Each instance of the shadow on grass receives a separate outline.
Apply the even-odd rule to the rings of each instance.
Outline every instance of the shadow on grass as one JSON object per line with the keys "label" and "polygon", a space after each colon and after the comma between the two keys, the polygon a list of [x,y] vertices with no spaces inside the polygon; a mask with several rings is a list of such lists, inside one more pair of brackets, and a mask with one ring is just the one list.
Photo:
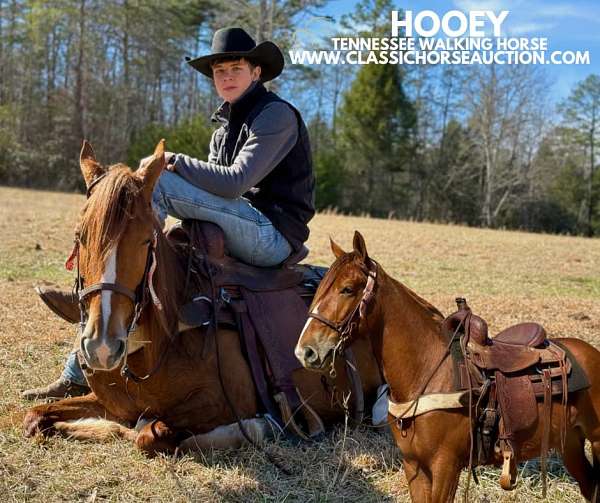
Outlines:
{"label": "shadow on grass", "polygon": [[[236,486],[224,484],[221,476],[207,482],[222,501],[278,501],[328,502],[339,501],[382,502],[399,500],[377,484],[378,479],[394,472],[401,477],[399,454],[389,435],[362,430],[346,433],[341,425],[330,431],[321,442],[296,444],[283,440],[275,440],[266,444],[263,451],[250,447],[236,451],[223,452],[213,451],[194,455],[194,461],[216,470],[234,470],[249,483]],[[289,471],[289,476],[268,461],[266,452]]]}

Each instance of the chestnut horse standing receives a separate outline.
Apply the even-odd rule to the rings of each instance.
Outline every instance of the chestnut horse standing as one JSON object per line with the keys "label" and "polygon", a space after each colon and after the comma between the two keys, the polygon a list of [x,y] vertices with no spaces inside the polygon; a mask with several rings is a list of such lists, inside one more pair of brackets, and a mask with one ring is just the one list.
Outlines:
{"label": "chestnut horse standing", "polygon": [[[390,399],[400,404],[415,399],[422,393],[454,392],[453,362],[447,351],[449,339],[442,330],[443,317],[437,309],[403,285],[386,274],[381,265],[370,259],[362,236],[356,231],[352,252],[346,253],[332,241],[332,251],[337,258],[322,281],[314,297],[310,317],[296,346],[296,354],[306,368],[323,369],[342,346],[360,339],[370,339],[378,363],[390,388]],[[458,484],[461,470],[469,465],[470,445],[470,425],[469,410],[465,409],[435,410],[397,423],[390,414],[394,438],[403,455],[403,464],[412,500],[416,502],[447,502],[453,500]],[[586,342],[573,338],[557,339],[567,347],[586,372],[591,385],[588,389],[570,394],[568,398],[569,417],[563,460],[568,471],[577,481],[584,498],[600,503],[600,352]],[[537,457],[540,451],[542,421],[538,421],[528,442],[515,455],[518,462]],[[550,447],[560,448],[561,407],[553,407]],[[586,458],[584,449],[585,439],[591,441],[593,465]],[[494,463],[501,464],[503,459],[498,453]]]}
{"label": "chestnut horse standing", "polygon": [[[79,339],[81,353],[92,372],[87,378],[93,393],[86,396],[66,399],[29,409],[24,420],[25,434],[58,432],[80,439],[97,439],[116,434],[133,441],[145,452],[173,451],[177,446],[184,448],[238,446],[243,440],[235,423],[242,418],[253,439],[262,440],[268,429],[265,421],[255,419],[258,412],[257,398],[250,370],[241,350],[238,332],[230,330],[218,330],[213,343],[206,346],[206,331],[197,329],[176,333],[177,308],[185,281],[186,258],[179,256],[163,235],[151,207],[151,198],[155,184],[164,167],[164,141],[160,141],[151,157],[135,172],[123,165],[114,165],[107,171],[96,160],[91,146],[85,141],[80,158],[80,165],[90,196],[83,210],[77,231],[79,272],[86,288],[83,292],[87,321]],[[293,377],[302,395],[326,423],[343,419],[344,411],[336,405],[316,374],[300,368]],[[377,366],[369,349],[355,348],[366,392],[375,392],[379,383],[368,376],[379,378]],[[147,304],[140,313],[133,294],[139,287],[151,289],[156,301]],[[126,364],[135,376],[151,375],[140,382],[122,376],[118,370]],[[342,393],[350,388],[344,371],[340,371],[336,386]],[[156,257],[152,281],[147,282],[148,265]],[[141,417],[148,420],[139,432],[131,428]],[[133,322],[137,322],[134,341],[128,338],[128,330]],[[135,341],[142,349],[132,352]]]}

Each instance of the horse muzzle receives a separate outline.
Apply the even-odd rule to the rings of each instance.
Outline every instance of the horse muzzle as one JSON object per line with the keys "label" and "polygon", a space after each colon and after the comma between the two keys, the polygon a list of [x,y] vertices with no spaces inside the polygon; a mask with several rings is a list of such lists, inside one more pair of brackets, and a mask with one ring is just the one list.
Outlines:
{"label": "horse muzzle", "polygon": [[295,356],[305,368],[313,370],[322,370],[329,361],[335,347],[335,343],[328,340],[323,341],[319,343],[315,340],[314,342],[306,343],[299,341],[295,349]]}
{"label": "horse muzzle", "polygon": [[80,342],[80,346],[81,352],[87,364],[91,369],[108,371],[117,368],[123,360],[127,352],[126,335],[125,331],[122,335],[99,335],[95,333],[88,334],[87,327],[82,336]]}

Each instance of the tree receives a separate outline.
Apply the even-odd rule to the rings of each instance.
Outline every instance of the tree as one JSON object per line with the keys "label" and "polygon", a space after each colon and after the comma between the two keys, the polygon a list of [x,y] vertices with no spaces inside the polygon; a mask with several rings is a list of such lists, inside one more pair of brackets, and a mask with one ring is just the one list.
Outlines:
{"label": "tree", "polygon": [[563,113],[564,123],[573,128],[576,133],[574,138],[576,142],[584,147],[587,153],[587,163],[585,205],[585,217],[588,236],[592,236],[594,232],[594,219],[598,211],[596,199],[595,174],[597,169],[596,164],[596,149],[600,139],[600,75],[590,75],[583,81],[578,83],[567,99],[560,105],[559,110]]}
{"label": "tree", "polygon": [[[346,180],[348,187],[344,196],[344,208],[356,212],[367,212],[374,215],[385,216],[404,212],[403,198],[407,185],[408,167],[413,157],[416,121],[415,109],[403,89],[403,70],[399,65],[370,64],[361,67],[352,83],[342,97],[342,102],[335,119],[335,129],[338,135],[337,144],[345,162]],[[369,37],[386,36],[389,26],[389,11],[395,7],[390,0],[363,0],[358,2],[353,13],[342,18],[342,25],[352,36]]]}
{"label": "tree", "polygon": [[347,169],[352,175],[353,185],[346,204],[350,207],[359,204],[357,209],[381,216],[400,209],[401,201],[399,197],[404,191],[406,177],[402,177],[412,157],[415,121],[414,109],[403,92],[401,75],[399,67],[394,65],[365,65],[358,73],[350,88],[343,97],[343,102],[338,115],[339,140],[345,156]]}
{"label": "tree", "polygon": [[476,144],[480,146],[480,180],[481,224],[490,227],[495,226],[502,211],[509,202],[528,182],[531,165],[532,154],[541,137],[540,131],[544,122],[543,106],[546,102],[547,82],[543,71],[534,66],[514,65],[497,66],[493,65],[472,67],[468,86],[463,95],[465,109],[469,115],[469,128],[474,132]]}
{"label": "tree", "polygon": [[210,93],[208,81],[197,79],[195,71],[185,65],[184,56],[197,54],[199,38],[220,6],[220,0],[106,0],[58,0],[51,2],[36,0],[0,0],[0,136],[0,182],[66,189],[82,189],[77,158],[82,139],[87,137],[101,152],[107,152],[106,163],[124,160],[132,138],[151,123],[172,127],[175,122],[186,121],[201,111],[204,116]]}

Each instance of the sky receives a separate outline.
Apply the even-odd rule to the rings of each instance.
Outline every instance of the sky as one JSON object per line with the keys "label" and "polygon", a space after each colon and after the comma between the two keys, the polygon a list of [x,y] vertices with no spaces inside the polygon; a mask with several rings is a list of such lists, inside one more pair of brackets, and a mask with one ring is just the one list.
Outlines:
{"label": "sky", "polygon": [[[551,81],[554,101],[560,101],[568,96],[575,84],[593,73],[600,74],[600,0],[444,0],[421,1],[417,0],[398,0],[395,4],[398,9],[411,10],[415,13],[422,10],[433,10],[441,16],[449,10],[461,10],[465,12],[472,10],[492,10],[498,14],[501,10],[509,10],[509,14],[502,26],[506,32],[505,36],[518,37],[547,37],[549,50],[577,50],[590,52],[590,65],[545,65]],[[301,38],[309,39],[327,35],[335,31],[335,24],[314,16],[303,23]],[[333,17],[337,22],[343,14],[352,12],[357,0],[331,0],[318,13]]]}

